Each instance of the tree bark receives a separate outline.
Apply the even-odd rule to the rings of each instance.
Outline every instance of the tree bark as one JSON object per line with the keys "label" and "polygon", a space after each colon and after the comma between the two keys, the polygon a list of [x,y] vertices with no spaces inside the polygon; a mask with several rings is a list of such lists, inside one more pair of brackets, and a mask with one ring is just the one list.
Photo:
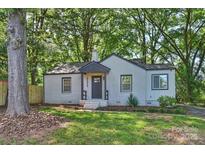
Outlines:
{"label": "tree bark", "polygon": [[22,9],[14,9],[9,13],[8,22],[8,43],[7,47],[8,57],[8,77],[8,105],[6,113],[7,114],[12,117],[29,113],[28,92],[27,73],[26,52],[26,32],[25,28],[26,22],[26,15],[24,10]]}
{"label": "tree bark", "polygon": [[193,85],[192,80],[192,75],[190,71],[190,66],[188,65],[190,64],[186,65],[186,76],[187,80],[186,85],[187,83],[186,87],[187,85],[187,94],[188,102],[193,103],[193,92],[192,83]]}
{"label": "tree bark", "polygon": [[8,87],[7,89],[5,102],[5,106],[7,109],[8,103]]}

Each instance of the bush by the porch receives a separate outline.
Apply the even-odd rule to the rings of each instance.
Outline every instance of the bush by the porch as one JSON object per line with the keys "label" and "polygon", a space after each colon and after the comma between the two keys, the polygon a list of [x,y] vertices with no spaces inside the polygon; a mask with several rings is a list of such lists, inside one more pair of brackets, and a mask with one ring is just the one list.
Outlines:
{"label": "bush by the porch", "polygon": [[138,106],[139,102],[137,98],[131,93],[129,97],[128,96],[128,101],[127,102],[130,106],[134,107]]}

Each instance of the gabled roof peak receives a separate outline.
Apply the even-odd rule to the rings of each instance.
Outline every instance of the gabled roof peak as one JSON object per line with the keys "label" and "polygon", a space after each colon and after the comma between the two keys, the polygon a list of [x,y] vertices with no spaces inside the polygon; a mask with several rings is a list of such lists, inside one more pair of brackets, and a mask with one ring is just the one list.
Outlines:
{"label": "gabled roof peak", "polygon": [[101,61],[102,62],[111,57],[111,56],[115,56],[130,63],[135,65],[143,69],[148,70],[171,70],[176,68],[172,65],[170,64],[147,64],[143,63],[140,59],[136,60],[137,59],[131,59],[129,60],[118,55],[114,53],[113,53]]}
{"label": "gabled roof peak", "polygon": [[79,69],[80,72],[85,73],[106,73],[110,71],[110,68],[107,67],[103,65],[98,62],[94,61],[91,62],[83,66]]}

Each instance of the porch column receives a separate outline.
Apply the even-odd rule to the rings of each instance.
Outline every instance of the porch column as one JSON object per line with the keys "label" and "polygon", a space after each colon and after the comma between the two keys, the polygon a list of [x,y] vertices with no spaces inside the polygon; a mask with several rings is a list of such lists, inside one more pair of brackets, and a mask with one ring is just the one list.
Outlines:
{"label": "porch column", "polygon": [[104,73],[104,100],[106,100],[106,73]]}
{"label": "porch column", "polygon": [[81,98],[83,101],[83,96],[84,84],[83,73],[81,73]]}

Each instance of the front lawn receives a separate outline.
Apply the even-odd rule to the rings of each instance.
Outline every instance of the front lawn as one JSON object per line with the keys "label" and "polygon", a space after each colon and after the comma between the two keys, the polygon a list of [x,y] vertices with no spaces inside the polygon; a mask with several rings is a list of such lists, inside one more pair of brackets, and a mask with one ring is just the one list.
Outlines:
{"label": "front lawn", "polygon": [[60,128],[54,132],[40,139],[29,138],[19,144],[205,144],[205,120],[202,118],[194,117],[186,115],[164,114],[156,113],[126,112],[95,112],[83,111],[71,110],[63,108],[57,107],[47,107],[40,110],[54,115],[62,116],[70,120],[70,122],[64,128]]}
{"label": "front lawn", "polygon": [[154,113],[118,112],[92,112],[76,111],[57,108],[46,108],[42,111],[57,115],[62,116],[67,118],[71,120],[70,124],[66,128],[62,128],[58,130],[48,137],[44,142],[46,144],[205,144],[205,120],[201,118],[198,118],[185,115],[173,115]]}

